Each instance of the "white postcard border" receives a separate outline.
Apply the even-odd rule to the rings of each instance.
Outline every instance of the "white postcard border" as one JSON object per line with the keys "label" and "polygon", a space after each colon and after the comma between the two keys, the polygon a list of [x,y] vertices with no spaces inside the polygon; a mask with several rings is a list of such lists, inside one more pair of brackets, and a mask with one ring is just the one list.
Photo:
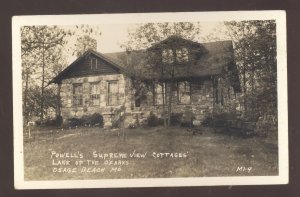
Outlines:
{"label": "white postcard border", "polygon": [[[14,125],[14,180],[16,189],[47,189],[78,188],[104,188],[127,187],[157,187],[180,186],[206,186],[229,185],[258,185],[281,184],[287,184],[289,179],[288,158],[288,115],[287,106],[288,102],[287,93],[287,62],[286,39],[286,12],[277,10],[279,11],[236,11],[214,12],[197,12],[151,13],[121,14],[62,15],[14,16],[12,20],[12,41],[13,65],[12,69],[13,73],[13,103]],[[91,180],[42,181],[24,181],[24,174],[23,135],[22,99],[21,58],[21,50],[20,27],[26,25],[65,25],[88,24],[115,24],[132,23],[190,21],[201,21],[205,22],[214,21],[229,21],[234,20],[238,21],[245,20],[276,20],[277,46],[278,112],[278,118],[279,176],[250,176],[228,177],[205,177],[183,178],[158,178],[136,179],[113,179]]]}

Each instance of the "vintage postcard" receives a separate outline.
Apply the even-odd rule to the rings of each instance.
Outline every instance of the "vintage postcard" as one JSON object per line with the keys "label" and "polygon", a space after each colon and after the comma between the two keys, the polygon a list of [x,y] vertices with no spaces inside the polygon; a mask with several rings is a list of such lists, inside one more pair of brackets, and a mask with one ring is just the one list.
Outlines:
{"label": "vintage postcard", "polygon": [[125,187],[153,187],[284,184],[288,184],[288,139],[286,21],[285,11],[235,11],[233,12],[200,12],[78,15],[13,16],[12,20],[13,54],[14,154],[15,189],[100,188]]}

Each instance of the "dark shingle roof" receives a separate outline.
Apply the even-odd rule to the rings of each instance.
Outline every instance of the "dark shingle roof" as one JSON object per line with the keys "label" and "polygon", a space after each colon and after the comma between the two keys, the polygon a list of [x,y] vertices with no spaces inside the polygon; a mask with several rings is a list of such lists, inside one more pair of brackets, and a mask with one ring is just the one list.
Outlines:
{"label": "dark shingle roof", "polygon": [[[175,73],[175,78],[179,79],[204,78],[225,74],[229,75],[231,82],[237,91],[241,90],[240,89],[240,85],[237,67],[235,63],[234,56],[234,52],[233,48],[232,41],[229,40],[225,41],[219,41],[199,44],[191,41],[191,43],[199,47],[203,47],[205,52],[201,56],[197,61],[191,64],[185,65],[180,65],[176,66]],[[145,60],[147,55],[146,50],[142,51],[136,51],[128,53],[126,52],[106,53],[104,55],[124,68],[125,73],[129,67],[133,67],[134,73],[136,75],[140,78],[143,78],[147,80],[151,80],[161,78],[166,80],[171,77],[167,75],[161,76],[160,72],[149,72],[149,70],[145,70],[147,63]],[[131,60],[135,58],[135,61],[129,66],[129,59]],[[159,46],[153,45],[151,49]]]}
{"label": "dark shingle roof", "polygon": [[[176,37],[177,36],[172,36],[160,42],[155,44],[147,50],[136,51],[130,52],[123,52],[107,53],[103,54],[95,51],[90,50],[85,53],[64,70],[49,83],[55,83],[63,78],[64,74],[77,62],[82,58],[92,53],[103,59],[120,70],[121,72],[126,73],[132,76],[136,75],[147,80],[151,80],[155,79],[162,78],[158,72],[149,72],[149,70],[146,70],[147,64],[146,60],[147,52],[148,51],[155,48],[159,48],[163,44],[168,44],[168,42],[174,42],[176,38],[181,40],[179,41],[197,47],[198,47],[202,50],[201,57],[192,63],[187,65],[176,65],[175,75],[177,79],[196,78],[201,78],[214,76],[219,75],[226,74],[230,75],[232,83],[236,84],[236,90],[240,89],[240,86],[237,68],[235,64],[233,46],[231,41],[221,41],[205,43],[199,43]],[[163,79],[167,80],[170,76],[164,74]]]}
{"label": "dark shingle roof", "polygon": [[74,67],[81,61],[85,58],[91,54],[92,54],[98,57],[107,62],[112,66],[118,70],[122,72],[124,71],[124,67],[119,65],[119,64],[113,61],[108,57],[103,54],[100,53],[96,51],[89,49],[68,66],[63,70],[47,84],[56,83],[60,83],[62,79],[66,78],[66,77],[68,74],[72,69]]}
{"label": "dark shingle roof", "polygon": [[[198,60],[193,64],[186,67],[182,66],[177,68],[177,76],[186,77],[196,77],[217,75],[222,73],[224,66],[228,66],[228,64],[234,63],[234,57],[232,43],[231,41],[219,41],[215,42],[205,43],[200,44],[206,49],[206,53]],[[140,64],[139,68],[141,69],[145,66],[146,62],[144,60],[143,55],[145,55],[145,51],[136,51],[131,53],[123,52],[110,53],[102,54],[105,56],[126,69],[126,66],[128,66],[128,60],[134,56],[137,58],[136,63]],[[155,79],[156,73],[146,73],[150,76],[145,76],[145,78],[151,78],[151,74]],[[135,64],[130,66],[136,66]],[[187,70],[188,67],[188,72]]]}

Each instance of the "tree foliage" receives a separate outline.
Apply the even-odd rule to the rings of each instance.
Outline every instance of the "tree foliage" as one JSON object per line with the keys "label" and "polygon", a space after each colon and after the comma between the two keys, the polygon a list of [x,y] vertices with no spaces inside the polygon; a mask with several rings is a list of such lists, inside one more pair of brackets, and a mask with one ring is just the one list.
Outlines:
{"label": "tree foliage", "polygon": [[240,77],[242,79],[244,112],[246,117],[253,120],[258,120],[259,117],[269,115],[277,117],[277,109],[276,111],[277,103],[277,73],[276,38],[276,25],[275,21],[263,20],[265,21],[252,20],[254,21],[244,21],[238,22],[234,21],[224,23],[228,30],[228,34],[233,41],[235,46],[235,50],[236,62],[239,67]]}
{"label": "tree foliage", "polygon": [[78,57],[80,56],[89,49],[96,50],[97,50],[97,40],[93,38],[88,35],[84,35],[84,36],[77,38],[76,45],[76,56]]}
{"label": "tree foliage", "polygon": [[128,51],[138,50],[145,49],[149,47],[153,44],[163,40],[170,36],[179,36],[191,40],[196,40],[200,37],[201,27],[200,23],[182,22],[177,22],[173,23],[168,22],[164,23],[149,23],[138,25],[130,31],[128,33],[128,41],[121,46]]}
{"label": "tree foliage", "polygon": [[51,98],[55,96],[54,87],[46,89],[48,82],[61,70],[65,63],[65,61],[62,55],[62,48],[66,43],[66,37],[71,34],[56,26],[23,26],[21,29],[21,43],[22,65],[23,70],[22,74],[23,80],[23,108],[25,123],[33,116],[39,115],[40,119],[43,120],[45,114],[50,107],[55,107]]}
{"label": "tree foliage", "polygon": [[81,55],[89,49],[96,50],[97,50],[98,45],[98,41],[97,40],[101,35],[102,33],[99,26],[84,24],[81,25],[76,25],[74,28],[73,26],[68,28],[71,33],[72,34],[71,39],[73,39],[75,43],[74,46],[70,46],[67,50],[71,51],[73,56],[74,55],[77,57],[81,56]]}
{"label": "tree foliage", "polygon": [[[174,90],[176,74],[174,64],[178,59],[176,52],[178,43],[175,41],[169,45],[171,51],[170,62],[162,64],[162,58],[163,46],[157,50],[144,50],[157,43],[170,37],[178,37],[190,40],[196,40],[199,38],[201,29],[200,23],[182,22],[171,23],[165,22],[167,23],[148,23],[139,25],[131,31],[130,31],[128,36],[129,38],[127,42],[122,47],[126,49],[132,55],[127,65],[127,69],[133,77],[132,83],[136,91],[135,94],[136,99],[140,99],[140,97],[144,97],[145,92],[147,92],[149,88],[140,77],[148,74],[154,74],[157,81],[163,81],[165,76],[168,75],[170,79],[169,81],[164,83],[165,93],[165,101],[163,105],[163,113],[165,125],[170,125],[170,121],[172,112],[172,108],[174,97]],[[137,50],[143,50],[143,56],[144,58],[137,59],[136,56],[142,56]],[[137,69],[133,67],[144,67]],[[144,61],[142,59],[147,62],[137,62],[140,61]]]}
{"label": "tree foliage", "polygon": [[[58,103],[57,92],[59,89],[55,86],[48,84],[62,69],[66,67],[67,63],[65,50],[70,51],[78,56],[79,56],[89,48],[96,50],[97,46],[97,42],[95,38],[101,34],[99,27],[93,27],[89,25],[79,25],[75,26],[67,26],[63,27],[53,26],[24,26],[20,28],[21,38],[22,70],[23,90],[23,107],[24,123],[25,123],[31,120],[35,117],[39,117],[40,120],[43,120],[45,115],[48,115],[49,110],[57,107]],[[68,48],[68,41],[73,40],[75,40],[76,44]]]}

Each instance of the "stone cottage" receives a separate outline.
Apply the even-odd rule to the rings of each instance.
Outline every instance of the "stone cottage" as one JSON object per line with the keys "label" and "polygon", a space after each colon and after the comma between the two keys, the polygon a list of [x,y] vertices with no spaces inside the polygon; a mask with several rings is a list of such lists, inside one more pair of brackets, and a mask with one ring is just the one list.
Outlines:
{"label": "stone cottage", "polygon": [[[60,73],[50,82],[58,84],[59,96],[61,101],[58,110],[65,121],[71,118],[98,113],[102,114],[104,121],[104,126],[111,126],[113,120],[122,109],[126,115],[125,125],[128,126],[133,121],[146,119],[150,112],[160,117],[167,107],[171,107],[173,113],[181,113],[188,108],[196,115],[196,119],[203,120],[207,115],[215,110],[229,110],[229,108],[236,108],[235,102],[236,94],[240,92],[240,85],[237,68],[234,59],[234,51],[231,41],[222,41],[206,43],[199,43],[176,36],[171,36],[166,39],[158,43],[153,44],[150,48],[142,51],[112,53],[102,54],[92,50],[86,52]],[[145,84],[139,86],[135,83]]]}

